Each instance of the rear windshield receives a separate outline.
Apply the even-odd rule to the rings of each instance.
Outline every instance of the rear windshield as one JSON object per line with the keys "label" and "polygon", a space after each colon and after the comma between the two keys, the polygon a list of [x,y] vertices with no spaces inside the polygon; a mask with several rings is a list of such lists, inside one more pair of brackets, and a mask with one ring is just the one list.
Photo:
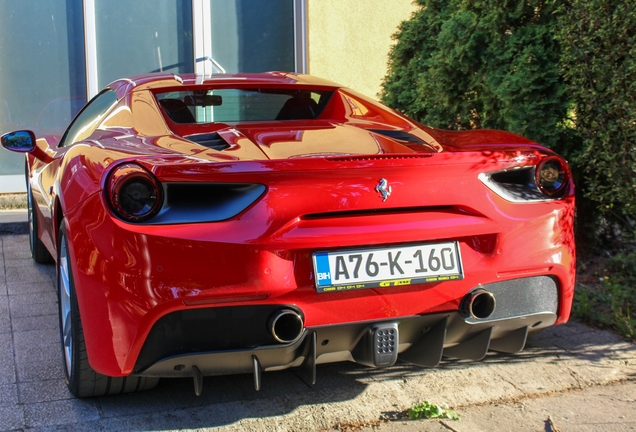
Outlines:
{"label": "rear windshield", "polygon": [[264,89],[260,88],[248,89],[229,89],[175,91],[158,93],[154,94],[167,116],[174,122],[183,124],[220,122],[227,123],[254,121],[294,120],[316,119],[325,107],[333,91],[302,89]]}

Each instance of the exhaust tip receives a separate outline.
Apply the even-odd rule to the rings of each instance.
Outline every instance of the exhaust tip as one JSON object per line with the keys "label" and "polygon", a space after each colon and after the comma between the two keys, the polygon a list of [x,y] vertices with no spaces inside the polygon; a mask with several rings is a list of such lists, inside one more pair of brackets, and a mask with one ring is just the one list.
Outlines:
{"label": "exhaust tip", "polygon": [[277,342],[287,344],[294,343],[301,338],[303,330],[303,319],[299,313],[291,309],[282,309],[277,311],[269,318],[268,325],[268,329]]}
{"label": "exhaust tip", "polygon": [[463,318],[484,319],[491,317],[495,310],[496,306],[496,301],[494,295],[490,292],[482,288],[478,288],[468,293],[462,300],[460,304],[459,311]]}

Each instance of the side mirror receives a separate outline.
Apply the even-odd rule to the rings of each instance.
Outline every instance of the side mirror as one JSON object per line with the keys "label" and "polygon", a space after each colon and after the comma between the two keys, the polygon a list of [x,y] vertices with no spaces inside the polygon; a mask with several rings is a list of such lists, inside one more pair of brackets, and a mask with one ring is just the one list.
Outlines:
{"label": "side mirror", "polygon": [[36,147],[36,139],[34,133],[29,130],[22,130],[6,133],[0,137],[0,142],[5,149],[16,152],[25,153],[33,151]]}

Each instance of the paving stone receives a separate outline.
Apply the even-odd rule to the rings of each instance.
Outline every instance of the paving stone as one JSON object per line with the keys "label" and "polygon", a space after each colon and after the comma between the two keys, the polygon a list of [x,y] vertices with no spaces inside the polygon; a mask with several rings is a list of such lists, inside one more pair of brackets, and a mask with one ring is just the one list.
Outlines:
{"label": "paving stone", "polygon": [[123,395],[116,397],[111,396],[99,398],[99,402],[101,411],[103,417],[118,417],[135,415],[158,412],[167,412],[174,411],[177,407],[170,394],[163,389],[159,388],[153,390]]}
{"label": "paving stone", "polygon": [[74,399],[74,397],[68,390],[65,379],[61,378],[56,379],[29,382],[24,382],[18,383],[19,393],[19,399],[20,403],[25,404],[63,400],[70,399]]}
{"label": "paving stone", "polygon": [[0,430],[4,431],[13,430],[21,430],[25,427],[24,416],[24,411],[22,406],[16,405],[18,406],[0,406]]}
{"label": "paving stone", "polygon": [[24,235],[3,235],[3,242],[2,244],[3,248],[8,249],[18,248],[26,250],[30,250],[29,239],[28,233]]}
{"label": "paving stone", "polygon": [[[262,387],[260,391],[256,392],[254,386],[253,375],[249,374],[233,375],[229,376],[233,383],[243,394],[241,400],[245,401],[254,399],[271,398],[282,395],[307,391],[309,387],[302,381],[298,377],[292,370],[282,370],[284,371],[266,372],[262,376]],[[215,376],[208,379],[214,380]]]}
{"label": "paving stone", "polygon": [[50,282],[19,283],[11,283],[7,289],[9,295],[22,295],[31,294],[48,293],[56,295],[55,284],[52,281]]}
{"label": "paving stone", "polygon": [[16,374],[14,362],[14,354],[12,338],[10,333],[2,333],[0,336],[0,385],[12,384],[16,382]]}
{"label": "paving stone", "polygon": [[41,303],[25,303],[15,302],[17,303],[10,302],[10,311],[12,319],[16,318],[27,317],[41,316],[46,315],[53,315],[58,313],[57,308],[58,308],[56,300],[55,302]]}
{"label": "paving stone", "polygon": [[64,378],[64,368],[63,363],[60,359],[59,361],[53,361],[45,363],[20,363],[16,364],[17,370],[18,383],[47,380],[54,380]]}
{"label": "paving stone", "polygon": [[72,399],[68,400],[46,402],[24,405],[24,418],[27,428],[75,424],[99,419],[99,412],[97,408],[97,402],[93,400],[83,399]]}
{"label": "paving stone", "polygon": [[8,296],[11,309],[15,305],[20,305],[24,304],[29,305],[34,305],[43,303],[50,304],[57,304],[57,295],[53,292],[48,291],[44,292],[10,295]]}
{"label": "paving stone", "polygon": [[0,334],[5,333],[11,333],[11,322],[9,317],[8,314],[4,314],[0,313]]}
{"label": "paving stone", "polygon": [[32,260],[29,255],[27,258],[23,257],[18,258],[6,259],[4,260],[4,264],[5,268],[36,268],[40,270],[49,274],[55,274],[55,266],[53,263],[49,264],[39,264]]}
{"label": "paving stone", "polygon": [[16,258],[14,259],[8,259],[4,261],[4,266],[5,268],[14,267],[25,267],[33,265],[27,259],[23,258]]}
{"label": "paving stone", "polygon": [[15,384],[0,384],[0,407],[16,405],[18,402],[18,386]]}
{"label": "paving stone", "polygon": [[[45,315],[14,318],[11,321],[12,328],[14,332],[24,332],[34,330],[51,330],[58,329],[59,325],[57,313],[53,315]],[[0,321],[1,319],[1,313],[0,315]]]}
{"label": "paving stone", "polygon": [[0,333],[11,333],[11,324],[9,308],[9,302],[8,297],[4,296],[0,296]]}
{"label": "paving stone", "polygon": [[215,377],[204,377],[202,393],[198,397],[194,392],[194,387],[192,378],[183,378],[175,379],[171,378],[161,379],[158,389],[162,389],[168,392],[179,409],[208,406],[226,402],[239,401],[244,397],[244,393],[236,384],[231,376],[219,376]]}
{"label": "paving stone", "polygon": [[[112,418],[103,419],[86,422],[69,424],[64,424],[59,426],[39,427],[33,429],[38,432],[60,432],[58,431],[71,432],[102,431],[167,431],[171,430],[169,420],[172,416],[171,413],[162,414],[160,416],[149,414],[140,416]],[[149,426],[154,423],[162,423],[162,426],[154,428]],[[156,417],[160,417],[167,420],[159,421]]]}
{"label": "paving stone", "polygon": [[62,360],[61,347],[59,340],[59,335],[51,343],[27,345],[15,346],[15,356],[16,364],[20,365],[22,364],[27,365],[51,363],[55,363]]}
{"label": "paving stone", "polygon": [[29,251],[29,237],[27,233],[22,235],[12,235],[2,236],[2,247],[16,247],[25,248]]}
{"label": "paving stone", "polygon": [[32,283],[53,284],[54,280],[49,272],[44,269],[28,267],[14,267],[6,269],[6,274],[8,285],[15,284]]}
{"label": "paving stone", "polygon": [[597,330],[566,336],[552,342],[557,346],[568,351],[581,353],[585,352],[589,355],[595,352],[606,351],[607,346],[624,342],[623,338],[617,334],[597,329]]}
{"label": "paving stone", "polygon": [[56,343],[59,339],[59,329],[55,327],[53,328],[42,329],[20,332],[14,331],[13,338],[16,350],[20,350],[25,347]]}
{"label": "paving stone", "polygon": [[5,260],[27,259],[31,259],[30,250],[16,249],[18,248],[12,249],[14,248],[3,248],[3,255]]}

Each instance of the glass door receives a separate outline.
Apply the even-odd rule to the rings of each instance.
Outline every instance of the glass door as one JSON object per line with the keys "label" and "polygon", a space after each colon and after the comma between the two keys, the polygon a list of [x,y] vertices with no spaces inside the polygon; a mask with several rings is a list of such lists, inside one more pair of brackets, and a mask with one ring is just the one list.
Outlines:
{"label": "glass door", "polygon": [[189,73],[194,71],[193,40],[193,11],[191,2],[176,0],[84,0],[84,10],[86,26],[86,51],[88,94],[90,98],[111,82],[122,77],[151,72]]}
{"label": "glass door", "polygon": [[219,73],[260,72],[272,70],[305,72],[305,0],[195,0],[189,1],[169,0],[83,0],[86,31],[87,94],[91,98],[110,82],[121,77],[150,72],[196,73],[203,74]]}
{"label": "glass door", "polygon": [[[158,71],[177,73],[197,72],[201,74],[247,72],[260,72],[270,70],[306,72],[305,42],[306,0],[104,0],[0,0],[0,132],[22,129],[33,129],[37,135],[60,135],[85,102],[110,82],[122,77]],[[0,148],[0,193],[24,192],[25,188],[23,157]]]}
{"label": "glass door", "polygon": [[[1,0],[0,5],[0,134],[20,129],[31,129],[38,135],[59,134],[86,101],[84,58],[82,0]],[[0,148],[0,193],[19,193],[26,192],[24,156]]]}
{"label": "glass door", "polygon": [[288,0],[268,0],[267,2],[250,0],[207,0],[210,9],[203,12],[209,17],[211,28],[211,57],[229,73],[246,72],[259,72],[275,70],[282,71],[295,71],[295,36],[294,15],[295,3]]}

